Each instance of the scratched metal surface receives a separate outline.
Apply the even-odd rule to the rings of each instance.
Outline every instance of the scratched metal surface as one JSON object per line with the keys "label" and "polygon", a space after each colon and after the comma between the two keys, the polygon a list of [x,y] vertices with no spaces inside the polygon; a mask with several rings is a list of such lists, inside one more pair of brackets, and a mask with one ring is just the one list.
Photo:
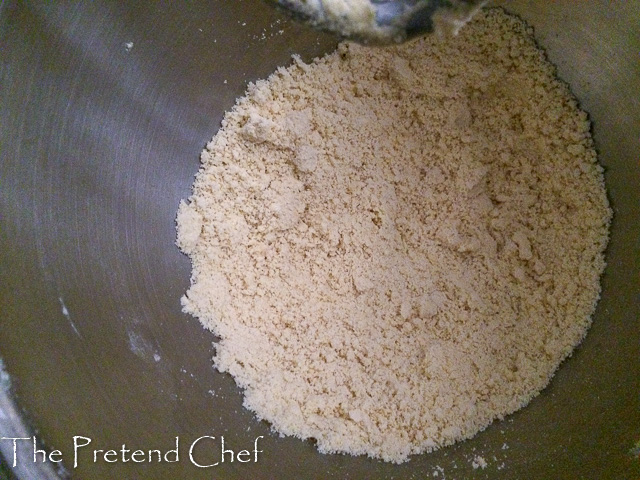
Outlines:
{"label": "scratched metal surface", "polygon": [[[319,478],[426,478],[441,466],[447,478],[545,479],[640,478],[640,461],[629,453],[640,436],[640,237],[640,165],[637,158],[640,127],[639,2],[510,1],[507,6],[534,23],[539,39],[594,119],[594,131],[616,215],[608,257],[603,296],[590,334],[548,387],[530,406],[467,442],[394,466],[364,458],[319,455],[311,443],[277,436],[242,408],[242,397],[232,380],[211,370],[214,337],[180,311],[179,299],[189,283],[190,265],[174,246],[174,217],[178,201],[188,195],[201,150],[248,81],[263,78],[297,52],[307,59],[333,48],[336,39],[292,23],[260,1],[198,0],[191,2],[40,2],[5,0],[0,6],[0,351],[13,385],[0,394],[0,433],[33,431],[48,448],[62,450],[71,478],[94,479],[121,478]],[[74,434],[93,438],[92,448],[171,449],[176,435],[181,439],[181,461],[173,464],[93,463],[86,454],[73,470],[71,445]],[[260,462],[198,469],[187,460],[188,443],[203,435],[222,436],[235,450],[252,448],[255,437],[263,435]],[[481,454],[490,464],[485,470],[472,470],[471,458]],[[25,465],[21,478],[46,478],[46,474]],[[198,454],[214,454],[205,445]]]}

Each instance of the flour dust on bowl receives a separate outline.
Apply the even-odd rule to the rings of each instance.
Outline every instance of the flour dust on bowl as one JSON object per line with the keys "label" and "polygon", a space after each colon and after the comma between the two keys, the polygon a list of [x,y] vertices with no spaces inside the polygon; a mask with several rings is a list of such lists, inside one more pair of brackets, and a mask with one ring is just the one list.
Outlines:
{"label": "flour dust on bowl", "polygon": [[[524,24],[489,11],[450,40],[425,39],[389,50],[339,44],[335,36],[316,32],[263,1],[194,0],[189,2],[48,2],[5,0],[0,9],[0,359],[11,382],[0,382],[0,437],[34,437],[45,451],[62,451],[62,463],[33,463],[32,441],[18,441],[16,475],[22,478],[113,479],[388,479],[392,478],[501,479],[640,478],[640,395],[640,284],[637,140],[640,136],[639,2],[509,0],[503,5],[535,27],[535,37],[579,101],[580,109],[528,38]],[[504,420],[490,420],[515,409],[544,386],[555,365],[583,335],[595,296],[607,215],[597,164],[601,164],[613,213],[600,298],[588,334],[534,399]],[[178,462],[107,462],[92,450],[171,451],[179,438]],[[202,436],[192,454],[201,465],[219,462],[221,444],[235,452],[261,450],[255,462],[225,461],[204,469],[190,462],[189,447]],[[11,468],[12,442],[0,439],[0,478]],[[91,438],[74,467],[73,436]],[[483,22],[492,22],[504,34],[492,44]],[[180,248],[176,246],[176,214],[180,201]],[[580,108],[590,114],[592,143]],[[480,434],[443,447],[488,425]],[[208,298],[206,284],[219,293]]]}
{"label": "flour dust on bowl", "polygon": [[294,63],[255,83],[225,117],[220,131],[206,147],[189,202],[181,202],[178,217],[178,245],[193,261],[192,284],[183,300],[184,308],[220,337],[214,360],[217,370],[230,373],[244,392],[244,405],[284,434],[316,439],[320,452],[362,454],[400,464],[410,456],[473,436],[493,421],[522,407],[547,384],[560,363],[584,337],[598,299],[611,214],[586,115],[535,43],[531,29],[521,20],[495,8],[481,13],[453,39],[425,38],[400,46],[377,50],[343,42],[334,53],[307,63],[294,56]]}

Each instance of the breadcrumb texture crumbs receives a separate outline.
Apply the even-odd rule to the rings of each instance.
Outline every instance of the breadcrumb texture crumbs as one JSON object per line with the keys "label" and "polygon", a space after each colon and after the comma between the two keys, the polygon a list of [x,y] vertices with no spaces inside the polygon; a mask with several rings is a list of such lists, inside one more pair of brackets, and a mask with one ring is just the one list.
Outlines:
{"label": "breadcrumb texture crumbs", "polygon": [[364,454],[399,464],[413,455],[471,437],[494,421],[526,405],[549,381],[558,366],[584,337],[597,300],[611,215],[586,116],[535,42],[530,28],[519,19],[496,9],[483,11],[455,37],[442,42],[431,36],[383,50],[344,43],[334,53],[306,64],[296,57],[293,64],[254,84],[225,117],[220,131],[205,148],[191,197],[178,208],[178,244],[193,262],[191,286],[183,299],[184,308],[219,337],[214,364],[219,371],[229,372],[244,391],[245,405],[283,434],[316,439],[319,451]]}

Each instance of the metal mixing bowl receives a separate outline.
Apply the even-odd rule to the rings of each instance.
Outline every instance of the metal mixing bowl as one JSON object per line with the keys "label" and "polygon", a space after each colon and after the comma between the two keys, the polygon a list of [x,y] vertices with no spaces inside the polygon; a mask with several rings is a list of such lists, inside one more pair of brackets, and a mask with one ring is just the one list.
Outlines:
{"label": "metal mixing bowl", "polygon": [[[258,0],[195,0],[191,2],[55,2],[8,0],[0,3],[0,354],[11,377],[11,389],[0,389],[0,437],[29,435],[32,428],[46,448],[61,450],[70,476],[85,479],[130,478],[319,478],[431,478],[438,465],[449,478],[543,479],[640,478],[640,458],[631,451],[640,437],[640,165],[637,158],[640,135],[640,2],[512,0],[506,6],[534,24],[538,39],[593,119],[595,136],[615,213],[602,296],[591,332],[543,393],[524,409],[468,441],[396,466],[360,457],[318,454],[312,442],[280,437],[242,408],[242,396],[229,376],[215,373],[211,365],[214,337],[180,310],[179,299],[189,284],[190,263],[174,246],[174,218],[179,200],[188,195],[202,147],[216,131],[223,114],[243,92],[248,81],[263,78],[298,52],[307,60],[334,47],[336,38],[307,30]],[[90,437],[94,448],[170,449],[179,435],[182,448],[179,463],[94,463],[87,452],[73,469],[72,436]],[[196,468],[188,459],[187,445],[202,435],[223,436],[232,449],[251,449],[256,436],[263,436],[258,463],[226,463],[207,469]],[[30,446],[20,442],[18,473],[23,478],[47,478],[48,473],[29,458]],[[481,454],[490,466],[474,471],[471,458]],[[2,452],[11,455],[11,442],[0,441]],[[210,456],[211,441],[195,453]]]}

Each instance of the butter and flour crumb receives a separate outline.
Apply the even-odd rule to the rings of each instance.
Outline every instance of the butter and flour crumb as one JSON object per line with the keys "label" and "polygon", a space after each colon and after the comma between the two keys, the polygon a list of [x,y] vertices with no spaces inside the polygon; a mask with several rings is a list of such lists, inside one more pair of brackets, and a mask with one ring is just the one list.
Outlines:
{"label": "butter and flour crumb", "polygon": [[244,392],[244,405],[282,434],[316,439],[319,451],[364,454],[399,464],[413,455],[471,437],[491,423],[524,406],[547,384],[560,363],[585,336],[597,301],[611,215],[586,116],[536,44],[528,25],[496,8],[482,12],[453,38],[445,42],[429,37],[383,50],[342,43],[335,52],[307,65],[295,56],[293,64],[254,84],[225,117],[220,130],[204,150],[191,197],[178,208],[178,245],[192,260],[191,286],[183,298],[183,307],[220,338],[213,363],[218,370],[230,373]]}

